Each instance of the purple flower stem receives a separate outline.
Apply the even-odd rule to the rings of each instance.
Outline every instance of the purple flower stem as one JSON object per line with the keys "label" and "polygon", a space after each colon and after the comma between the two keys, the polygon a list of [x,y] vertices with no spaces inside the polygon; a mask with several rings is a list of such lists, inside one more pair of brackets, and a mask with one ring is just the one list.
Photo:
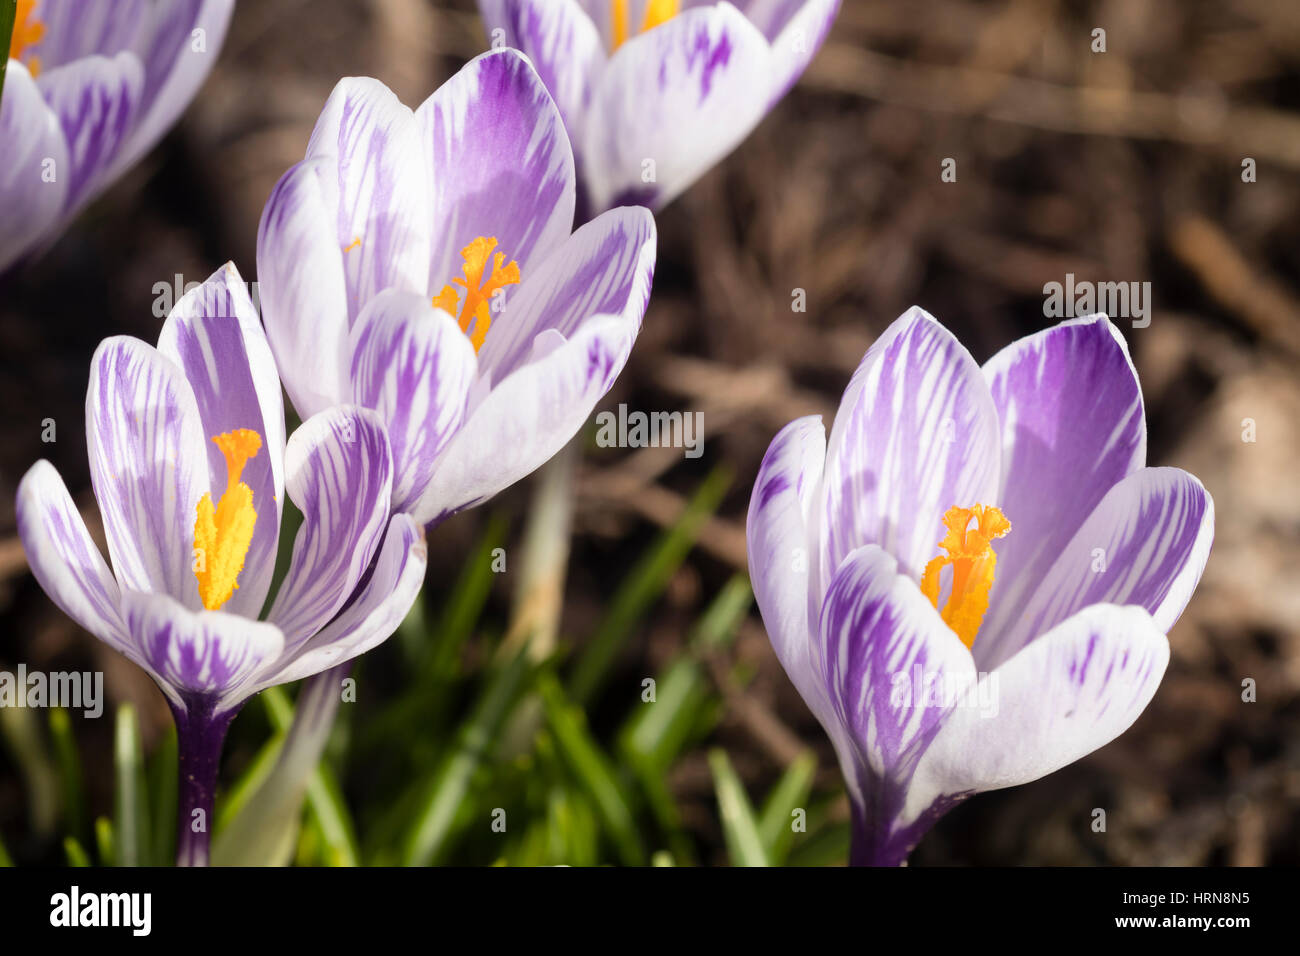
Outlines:
{"label": "purple flower stem", "polygon": [[187,699],[184,707],[172,706],[178,734],[178,760],[179,764],[177,866],[208,866],[214,801],[220,757],[225,736],[237,710],[229,710],[219,714],[213,714],[213,699],[196,695]]}

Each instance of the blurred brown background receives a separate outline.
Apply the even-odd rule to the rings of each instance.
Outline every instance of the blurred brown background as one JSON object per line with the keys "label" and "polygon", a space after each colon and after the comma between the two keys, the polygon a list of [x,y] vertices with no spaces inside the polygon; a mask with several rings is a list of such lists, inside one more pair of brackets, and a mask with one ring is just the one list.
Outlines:
{"label": "blurred brown background", "polygon": [[[705,457],[683,461],[680,449],[603,452],[584,461],[563,629],[586,634],[612,584],[715,464],[727,462],[736,478],[720,513],[621,664],[618,680],[633,686],[675,652],[706,600],[744,561],[743,519],[754,474],[771,435],[795,415],[831,414],[853,368],[874,337],[909,305],[920,304],[954,330],[981,362],[1012,339],[1044,327],[1042,285],[1066,279],[1152,282],[1154,306],[1148,329],[1123,328],[1145,387],[1152,464],[1180,465],[1201,477],[1217,502],[1217,538],[1203,582],[1171,637],[1174,659],[1146,715],[1114,745],[1038,783],[976,798],[946,817],[913,856],[914,863],[1252,864],[1300,863],[1300,593],[1291,577],[1300,565],[1300,10],[1294,0],[906,0],[845,0],[839,23],[806,76],[741,148],[663,214],[655,292],[633,360],[604,407],[704,410]],[[373,74],[414,106],[486,43],[471,0],[279,0],[240,3],[217,69],[179,126],[151,156],[92,207],[44,260],[0,289],[0,605],[5,625],[0,666],[105,668],[110,700],[136,700],[154,732],[167,721],[162,699],[138,670],[98,645],[53,609],[30,577],[13,531],[12,492],[35,458],[51,457],[92,517],[82,428],[87,362],[100,337],[124,332],[155,341],[154,283],[201,280],[228,258],[253,279],[257,217],[275,179],[301,155],[318,112],[339,75]],[[823,735],[775,661],[756,613],[730,653],[758,670],[743,696],[716,667],[730,704],[719,736],[745,780],[761,792],[802,745],[815,746],[828,787],[838,774]],[[711,780],[702,750],[683,763],[670,783],[701,842],[722,856]],[[480,515],[450,521],[430,542],[430,582],[451,581]],[[23,828],[24,788],[0,757],[0,828]],[[77,725],[92,785],[97,744],[107,768],[111,722]],[[528,505],[526,486],[501,502],[518,517]],[[1092,807],[1107,809],[1109,833],[1090,832]],[[59,442],[41,444],[40,420],[57,420]],[[808,312],[791,313],[792,289],[807,289]],[[943,158],[957,159],[957,183],[940,182]],[[1107,53],[1090,52],[1094,27],[1106,29]],[[1241,702],[1243,679],[1258,683],[1258,702]],[[1257,183],[1242,182],[1243,158],[1257,161]],[[1257,442],[1241,441],[1245,418],[1256,422]]]}

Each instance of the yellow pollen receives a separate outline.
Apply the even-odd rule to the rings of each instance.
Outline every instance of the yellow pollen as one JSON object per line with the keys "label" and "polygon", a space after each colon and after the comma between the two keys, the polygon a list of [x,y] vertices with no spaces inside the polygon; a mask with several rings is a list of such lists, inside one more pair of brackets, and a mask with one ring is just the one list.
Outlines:
{"label": "yellow pollen", "polygon": [[359,236],[354,238],[350,245],[343,250],[346,253],[352,251],[352,250],[361,246],[362,242],[361,238]]}
{"label": "yellow pollen", "polygon": [[[948,532],[938,546],[947,552],[932,559],[924,570],[919,588],[937,609],[940,595],[940,572],[945,565],[953,566],[951,594],[940,616],[969,649],[973,646],[989,602],[989,593],[995,577],[996,555],[991,546],[992,540],[1003,537],[1012,529],[1010,523],[997,507],[976,504],[973,508],[951,507],[942,518]],[[969,527],[973,518],[976,527]]]}
{"label": "yellow pollen", "polygon": [[[40,42],[45,34],[45,24],[33,16],[38,0],[17,0],[16,10],[8,57],[20,60],[25,49]],[[37,56],[29,56],[24,65],[34,78],[40,73],[41,61]]]}
{"label": "yellow pollen", "polygon": [[214,510],[210,493],[204,493],[197,506],[194,536],[195,559],[194,570],[202,603],[209,610],[218,610],[238,587],[237,578],[242,570],[251,542],[257,517],[251,488],[240,480],[246,462],[258,453],[262,443],[257,432],[246,428],[214,436],[212,440],[221,450],[226,460],[228,483]]}
{"label": "yellow pollen", "polygon": [[[469,334],[476,353],[482,346],[491,323],[491,298],[500,288],[520,283],[520,272],[517,262],[512,260],[506,265],[506,254],[499,252],[493,253],[498,239],[479,236],[462,250],[464,278],[456,278],[431,300],[434,306],[456,317],[459,304],[459,322],[461,330]],[[484,277],[490,255],[493,261],[490,275]],[[466,290],[463,305],[456,285]]]}
{"label": "yellow pollen", "polygon": [[[639,32],[643,33],[658,26],[677,15],[680,9],[680,0],[648,0]],[[611,0],[611,18],[612,50],[617,50],[628,38],[628,0]]]}

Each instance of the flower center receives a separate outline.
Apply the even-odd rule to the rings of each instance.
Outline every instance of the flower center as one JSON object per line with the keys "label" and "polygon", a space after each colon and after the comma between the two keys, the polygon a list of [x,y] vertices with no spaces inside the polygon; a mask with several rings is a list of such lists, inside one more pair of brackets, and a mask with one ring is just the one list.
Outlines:
{"label": "flower center", "polygon": [[[643,33],[669,20],[679,12],[681,0],[648,0],[645,10],[642,24],[638,32]],[[617,50],[628,38],[628,0],[611,0],[611,16],[612,50]]]}
{"label": "flower center", "polygon": [[[945,565],[953,567],[951,593],[941,613],[942,619],[957,635],[968,648],[972,647],[988,606],[988,598],[995,574],[996,555],[991,546],[991,540],[1005,536],[1011,529],[1010,523],[997,507],[976,504],[973,508],[952,507],[944,514],[943,521],[949,532],[937,545],[948,553],[938,555],[929,562],[923,572],[920,589],[937,609],[940,595],[940,573]],[[976,527],[969,527],[973,519]]]}
{"label": "flower center", "polygon": [[[40,42],[44,35],[45,29],[44,23],[33,16],[38,0],[17,0],[16,10],[8,57],[20,60],[25,49]],[[34,77],[40,73],[40,59],[35,56],[29,56],[25,64],[30,74]]]}
{"label": "flower center", "polygon": [[[491,297],[504,286],[519,284],[520,272],[517,262],[512,260],[506,265],[506,254],[499,252],[493,253],[498,239],[479,236],[462,250],[464,278],[454,278],[432,301],[434,306],[456,316],[459,303],[459,322],[461,329],[469,335],[476,352],[481,348],[491,323]],[[484,278],[489,257],[493,259],[491,272]],[[466,290],[463,305],[456,286]]]}
{"label": "flower center", "polygon": [[240,480],[243,469],[248,460],[256,455],[262,444],[259,434],[249,428],[216,435],[212,440],[221,450],[226,460],[229,483],[214,509],[210,493],[205,493],[197,504],[194,537],[194,570],[202,603],[209,610],[218,610],[238,587],[237,578],[243,567],[251,542],[257,517],[251,488]]}

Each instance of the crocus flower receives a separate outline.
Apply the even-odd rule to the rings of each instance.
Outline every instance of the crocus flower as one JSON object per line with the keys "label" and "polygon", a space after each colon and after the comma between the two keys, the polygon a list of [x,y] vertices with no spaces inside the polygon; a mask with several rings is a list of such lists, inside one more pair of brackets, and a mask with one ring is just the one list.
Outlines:
{"label": "crocus flower", "polygon": [[393,505],[426,525],[490,497],[547,461],[579,430],[626,362],[648,301],[657,237],[651,213],[640,207],[611,210],[572,233],[575,195],[573,157],[559,114],[534,69],[519,52],[503,48],[475,59],[412,112],[376,79],[345,79],[335,87],[311,136],[306,157],[280,178],[263,212],[258,239],[259,288],[267,334],[293,404],[302,416],[349,401],[378,411],[387,427],[394,455]]}
{"label": "crocus flower", "polygon": [[1167,636],[1200,578],[1213,538],[1213,501],[1196,478],[1178,469],[1145,467],[1146,439],[1142,394],[1123,339],[1104,315],[1066,322],[1013,343],[980,368],[957,340],[932,317],[915,308],[895,322],[868,351],[845,392],[828,441],[818,416],[796,419],[777,435],[765,456],[750,503],[747,532],[750,569],[763,619],[786,672],[835,744],[853,807],[853,863],[900,864],[937,817],[973,793],[1031,782],[1103,746],[1130,726],[1153,696],[1170,657]]}
{"label": "crocus flower", "polygon": [[[195,830],[195,809],[209,819],[223,734],[243,701],[265,687],[316,674],[379,644],[394,630],[418,594],[425,567],[424,531],[406,515],[389,518],[394,474],[386,432],[374,412],[353,406],[325,410],[304,423],[286,442],[280,383],[256,312],[233,264],[181,299],[166,320],[156,349],[130,336],[105,339],[93,357],[86,406],[87,440],[91,476],[113,566],[105,564],[59,474],[47,460],[36,463],[23,478],[17,494],[17,526],[34,574],[51,599],[81,626],[146,670],[165,694],[178,725],[181,770],[179,863],[205,862],[208,832]],[[264,618],[260,616],[272,582],[285,490],[304,516],[285,578]]]}
{"label": "crocus flower", "polygon": [[524,51],[532,60],[559,105],[577,156],[584,210],[596,212],[622,204],[636,203],[657,209],[668,203],[738,145],[797,80],[822,44],[839,9],[839,0],[737,0],[733,3],[710,0],[479,0],[479,7],[494,46],[501,43]]}
{"label": "crocus flower", "polygon": [[78,211],[139,159],[164,135],[193,97],[215,62],[231,16],[233,0],[47,0],[19,0],[0,100],[0,206],[4,211],[0,234],[0,272],[54,237]]}

